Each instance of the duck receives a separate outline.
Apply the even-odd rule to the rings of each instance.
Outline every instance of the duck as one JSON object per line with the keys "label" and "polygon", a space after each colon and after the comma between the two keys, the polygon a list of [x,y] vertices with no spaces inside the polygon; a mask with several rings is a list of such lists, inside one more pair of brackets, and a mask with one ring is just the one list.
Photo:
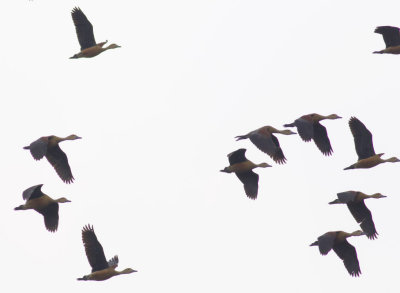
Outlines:
{"label": "duck", "polygon": [[264,168],[272,166],[264,162],[259,164],[256,164],[248,160],[245,156],[246,149],[241,148],[227,155],[230,165],[219,171],[227,173],[235,173],[238,178],[244,185],[244,189],[247,197],[253,200],[257,198],[258,191],[258,187],[259,175],[251,170],[259,167]]}
{"label": "duck", "polygon": [[90,274],[86,275],[81,278],[77,278],[77,280],[82,281],[103,281],[118,275],[135,273],[133,272],[138,272],[130,268],[127,268],[121,271],[114,270],[118,267],[119,259],[117,255],[116,255],[107,262],[102,246],[98,240],[95,233],[92,225],[88,224],[83,227],[82,232],[82,239],[85,249],[86,255],[88,259],[89,263],[92,268],[92,272]]}
{"label": "duck", "polygon": [[31,150],[29,151],[35,160],[40,160],[45,156],[49,163],[51,164],[62,181],[68,184],[73,182],[74,178],[71,171],[66,154],[63,152],[59,146],[59,143],[63,141],[80,139],[82,138],[74,134],[73,134],[66,137],[59,137],[54,135],[41,137],[32,143],[28,146],[23,147],[23,149]]}
{"label": "duck", "polygon": [[318,246],[320,251],[321,255],[326,255],[332,248],[339,258],[343,260],[346,269],[351,276],[356,277],[360,275],[361,273],[359,262],[357,257],[357,253],[355,247],[350,244],[346,239],[353,236],[358,236],[365,235],[364,231],[358,230],[351,233],[349,233],[342,231],[334,231],[328,232],[320,236],[317,241],[313,242],[310,246]]}
{"label": "duck", "polygon": [[94,57],[107,50],[112,49],[118,48],[122,47],[116,44],[111,44],[107,47],[103,47],[108,41],[96,43],[94,36],[93,30],[93,26],[79,7],[74,7],[71,13],[72,18],[74,23],[79,43],[81,47],[81,51],[69,58],[71,59],[84,58],[90,58]]}
{"label": "duck", "polygon": [[358,161],[348,167],[344,168],[344,170],[357,169],[362,169],[371,168],[383,163],[388,162],[395,163],[400,161],[397,157],[392,157],[388,159],[382,159],[383,153],[376,154],[373,145],[372,134],[360,120],[355,117],[351,117],[349,121],[349,126],[351,130],[354,140],[356,152],[358,156]]}
{"label": "duck", "polygon": [[313,114],[304,115],[297,119],[292,123],[282,125],[285,127],[297,127],[298,132],[302,140],[306,142],[313,140],[320,151],[326,156],[330,156],[333,152],[327,132],[326,128],[320,124],[320,121],[327,119],[331,120],[343,118],[336,114],[332,114],[327,116],[319,115],[321,114],[311,113]]}
{"label": "duck", "polygon": [[240,135],[235,137],[237,141],[250,138],[250,140],[258,149],[267,154],[278,164],[283,164],[287,161],[280,146],[278,139],[272,133],[277,133],[287,135],[292,135],[297,133],[290,130],[279,130],[271,126],[265,126],[250,132],[245,135]]}
{"label": "duck", "polygon": [[398,27],[390,26],[377,26],[374,32],[382,35],[386,46],[386,48],[382,50],[372,52],[375,54],[400,54],[400,31]]}
{"label": "duck", "polygon": [[26,200],[26,203],[13,209],[16,210],[25,210],[32,209],[39,213],[43,215],[46,229],[50,232],[56,232],[58,228],[59,216],[59,203],[65,203],[72,202],[64,197],[62,197],[54,200],[50,197],[41,191],[43,184],[39,184],[31,187],[23,191],[23,199]]}
{"label": "duck", "polygon": [[376,199],[388,197],[380,193],[376,193],[369,195],[359,191],[347,191],[345,192],[337,193],[338,198],[328,204],[346,204],[351,213],[356,221],[359,223],[362,230],[368,238],[372,240],[377,238],[378,233],[377,232],[372,218],[372,214],[365,204],[364,199],[374,198]]}

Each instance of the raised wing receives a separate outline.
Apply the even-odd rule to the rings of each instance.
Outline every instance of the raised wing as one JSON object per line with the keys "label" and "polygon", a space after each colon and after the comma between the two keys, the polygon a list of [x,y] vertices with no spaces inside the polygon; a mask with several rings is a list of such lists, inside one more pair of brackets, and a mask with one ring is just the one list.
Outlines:
{"label": "raised wing", "polygon": [[93,28],[92,24],[89,21],[85,15],[79,7],[75,7],[72,11],[71,13],[74,24],[76,29],[76,33],[78,38],[79,43],[81,47],[81,51],[87,48],[89,48],[96,45],[96,42],[94,37]]}
{"label": "raised wing", "polygon": [[86,253],[89,263],[92,268],[92,272],[93,272],[105,269],[109,267],[109,265],[105,257],[104,251],[95,234],[92,226],[88,225],[82,229],[82,240],[84,244]]}
{"label": "raised wing", "polygon": [[56,145],[49,148],[48,148],[47,152],[46,157],[49,162],[54,168],[60,178],[66,183],[72,183],[74,179],[69,165],[67,156],[66,155],[61,149],[58,145]]}
{"label": "raised wing", "polygon": [[400,45],[400,33],[399,28],[391,26],[380,26],[376,28],[374,32],[382,35],[385,43],[386,44],[386,48]]}
{"label": "raised wing", "polygon": [[108,265],[109,267],[113,267],[116,268],[118,266],[119,260],[117,255],[116,255],[108,261]]}
{"label": "raised wing", "polygon": [[345,192],[337,193],[338,198],[341,203],[348,203],[354,201],[355,197],[356,199],[357,192],[353,191],[347,191]]}
{"label": "raised wing", "polygon": [[24,191],[23,192],[23,199],[26,200],[37,198],[38,198],[44,195],[43,194],[41,191],[41,187],[44,185],[42,184],[38,184],[40,185],[36,185],[29,188]]}
{"label": "raised wing", "polygon": [[242,162],[247,161],[247,159],[245,156],[246,149],[239,149],[235,151],[229,154],[228,153],[228,158],[230,165],[234,165],[234,164]]}
{"label": "raised wing", "polygon": [[371,132],[367,129],[363,123],[355,117],[351,117],[349,121],[349,126],[351,130],[354,140],[356,151],[358,156],[358,160],[364,159],[375,155],[375,153],[373,145],[372,136]]}

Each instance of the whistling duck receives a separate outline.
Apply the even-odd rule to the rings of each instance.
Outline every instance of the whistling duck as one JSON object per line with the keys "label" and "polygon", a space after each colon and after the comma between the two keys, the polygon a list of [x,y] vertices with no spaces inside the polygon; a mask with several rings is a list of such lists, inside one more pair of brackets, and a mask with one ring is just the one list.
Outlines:
{"label": "whistling duck", "polygon": [[400,54],[400,33],[399,28],[391,26],[380,26],[376,28],[374,32],[382,35],[385,43],[386,44],[386,48],[382,50],[378,51],[374,51],[373,53],[384,54],[382,53],[393,54]]}
{"label": "whistling duck", "polygon": [[257,198],[258,191],[258,187],[259,175],[253,172],[252,169],[259,167],[265,168],[268,167],[273,167],[266,163],[255,164],[247,159],[245,156],[246,149],[239,149],[229,154],[228,153],[228,158],[230,166],[224,168],[221,172],[230,173],[234,172],[239,179],[244,185],[245,192],[248,197],[253,200]]}
{"label": "whistling duck", "polygon": [[320,124],[320,121],[327,119],[338,119],[343,118],[335,114],[324,116],[315,113],[311,114],[305,115],[297,119],[292,123],[288,124],[284,124],[284,127],[297,127],[298,132],[300,136],[303,141],[308,142],[313,139],[319,150],[326,156],[331,155],[333,151],[330,142],[326,129],[323,125]]}
{"label": "whistling duck", "polygon": [[52,135],[53,136],[48,136],[42,137],[37,140],[33,142],[28,146],[25,146],[24,149],[29,149],[32,155],[35,160],[40,160],[45,156],[49,162],[54,168],[61,179],[66,183],[72,183],[74,180],[70,167],[68,163],[68,159],[65,153],[61,149],[58,144],[63,141],[68,140],[74,140],[82,138],[74,134],[63,138]]}
{"label": "whistling duck", "polygon": [[354,140],[356,152],[358,156],[358,160],[355,164],[343,169],[345,170],[363,168],[371,168],[376,166],[382,163],[389,162],[400,162],[399,158],[393,157],[386,159],[381,158],[384,153],[376,154],[374,150],[371,132],[367,129],[363,123],[355,117],[350,117],[349,124]]}
{"label": "whistling duck", "polygon": [[283,153],[278,140],[272,133],[278,133],[286,135],[297,134],[289,130],[277,130],[276,128],[269,126],[265,126],[253,131],[252,131],[245,135],[236,136],[236,141],[249,138],[252,143],[259,149],[263,152],[268,154],[276,163],[282,164],[286,162],[286,159]]}
{"label": "whistling duck", "polygon": [[58,203],[65,203],[71,201],[63,197],[55,200],[51,198],[47,195],[42,192],[41,188],[44,184],[38,184],[40,185],[33,186],[27,189],[23,192],[23,199],[26,200],[26,203],[15,208],[15,210],[22,210],[33,209],[43,215],[45,224],[47,230],[51,232],[55,232],[58,227],[59,215],[58,216],[59,207]]}
{"label": "whistling duck", "polygon": [[342,259],[346,268],[351,276],[360,276],[361,272],[359,264],[355,247],[350,244],[346,239],[352,236],[359,236],[364,235],[364,232],[358,230],[352,233],[347,233],[342,231],[338,231],[328,232],[317,238],[319,239],[309,246],[318,246],[319,250],[322,255],[326,255],[332,248],[341,260]]}
{"label": "whistling duck", "polygon": [[94,232],[93,226],[87,225],[82,228],[82,239],[85,247],[85,251],[90,265],[92,268],[92,273],[77,279],[78,280],[88,281],[89,280],[98,281],[102,281],[121,274],[129,274],[137,271],[130,268],[127,268],[121,271],[116,271],[115,269],[118,265],[119,260],[117,255],[112,258],[107,262],[102,246],[98,240]]}
{"label": "whistling duck", "polygon": [[82,51],[69,58],[71,59],[84,58],[90,58],[96,56],[105,51],[109,49],[119,48],[121,47],[115,44],[112,44],[107,47],[103,48],[103,46],[109,41],[102,42],[97,44],[95,40],[93,31],[93,27],[85,15],[79,7],[75,7],[71,13],[73,21],[75,26],[78,39]]}
{"label": "whistling duck", "polygon": [[328,203],[331,204],[346,204],[351,213],[357,222],[359,223],[362,230],[366,235],[370,239],[376,239],[378,234],[375,227],[370,210],[365,205],[364,199],[373,198],[383,198],[387,197],[380,193],[376,193],[371,195],[368,195],[358,191],[348,191],[346,192],[337,193],[338,199]]}

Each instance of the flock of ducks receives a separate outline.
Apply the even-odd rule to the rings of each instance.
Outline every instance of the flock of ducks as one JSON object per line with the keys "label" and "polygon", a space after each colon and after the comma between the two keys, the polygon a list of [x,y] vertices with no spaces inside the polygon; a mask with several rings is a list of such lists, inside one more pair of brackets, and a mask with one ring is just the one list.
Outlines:
{"label": "flock of ducks", "polygon": [[[376,239],[378,234],[375,227],[370,210],[366,207],[364,200],[370,198],[382,198],[387,197],[379,193],[370,195],[357,191],[349,191],[336,194],[338,198],[328,204],[346,204],[351,213],[362,229],[351,233],[340,231],[328,232],[320,236],[309,246],[318,246],[321,254],[326,256],[332,248],[343,262],[350,275],[359,276],[361,272],[355,248],[347,241],[348,237],[365,235],[370,239]],[[102,281],[121,274],[129,274],[137,271],[130,268],[120,271],[116,270],[119,259],[115,256],[107,261],[102,247],[95,234],[93,226],[87,225],[82,228],[82,239],[88,261],[92,269],[91,273],[76,280],[89,280]],[[59,143],[68,140],[76,140],[82,138],[74,134],[63,138],[52,135],[42,137],[23,148],[29,150],[35,160],[46,158],[63,182],[68,184],[73,183],[74,179],[66,154],[61,150]],[[43,184],[39,184],[26,189],[22,196],[26,202],[14,210],[25,210],[32,209],[43,215],[46,229],[51,232],[57,232],[59,217],[59,203],[72,202],[64,197],[53,199],[41,191]],[[372,135],[362,122],[354,117],[350,117],[349,124],[354,139],[356,152],[358,156],[357,162],[344,169],[371,168],[386,162],[400,162],[399,158],[382,159],[383,153],[376,154],[373,146]],[[304,142],[313,141],[324,156],[331,156],[333,152],[326,128],[319,122],[327,119],[331,120],[343,118],[335,114],[325,116],[314,113],[302,116],[291,123],[282,125],[286,127],[296,127],[299,135]],[[245,193],[251,199],[256,200],[258,193],[259,175],[252,170],[258,167],[262,168],[273,167],[265,162],[256,164],[247,159],[245,155],[246,149],[241,148],[228,155],[229,165],[220,172],[235,173],[244,186]],[[104,47],[107,42],[96,43],[92,25],[80,8],[74,7],[71,13],[81,51],[69,58],[72,59],[94,57],[107,50],[121,47],[115,44]],[[267,154],[278,164],[285,164],[287,160],[277,138],[274,134],[293,135],[298,134],[288,129],[279,130],[271,126],[264,126],[245,135],[236,136],[236,140],[249,139],[258,149]],[[383,36],[386,48],[375,53],[400,54],[400,37],[399,28],[388,26],[381,26],[376,28],[375,32]]]}
{"label": "flock of ducks", "polygon": [[[347,241],[348,237],[365,235],[371,240],[376,239],[378,234],[375,227],[370,210],[365,205],[364,200],[370,198],[383,198],[387,197],[379,193],[368,195],[359,191],[345,191],[337,194],[338,198],[328,204],[346,204],[352,215],[362,230],[358,230],[352,233],[341,231],[331,231],[320,236],[317,241],[313,242],[310,246],[318,246],[321,254],[326,255],[332,248],[344,264],[350,275],[359,276],[361,272],[355,248]],[[349,121],[349,126],[354,139],[355,147],[358,157],[358,161],[343,170],[366,168],[371,168],[386,162],[400,162],[395,156],[388,159],[381,159],[383,153],[376,154],[373,147],[372,134],[358,118],[352,116]],[[335,114],[325,116],[313,113],[303,116],[288,124],[282,126],[287,127],[296,127],[299,135],[303,141],[308,142],[313,140],[323,155],[330,156],[333,152],[326,128],[319,122],[326,119],[333,120],[343,118]],[[273,167],[265,162],[256,164],[245,158],[246,149],[242,148],[228,154],[229,166],[219,171],[227,173],[235,173],[244,186],[245,193],[249,198],[254,200],[257,198],[259,177],[252,169],[259,168]],[[258,149],[267,154],[278,164],[283,164],[287,161],[280,146],[279,142],[274,133],[292,135],[297,133],[287,130],[279,130],[271,126],[264,126],[245,135],[236,136],[236,140],[249,139]]]}
{"label": "flock of ducks", "polygon": [[[102,281],[121,274],[129,274],[138,271],[128,268],[121,271],[116,270],[119,260],[116,255],[107,262],[102,246],[98,240],[94,231],[93,226],[87,225],[82,228],[82,239],[88,261],[92,269],[91,273],[76,280],[88,281],[86,280]],[[64,141],[82,139],[78,136],[73,134],[66,137],[59,137],[54,135],[41,137],[27,146],[23,147],[23,149],[29,150],[32,156],[36,160],[41,160],[44,156],[55,170],[58,175],[63,182],[68,184],[73,183],[74,179],[68,160],[67,156],[60,147],[59,143]],[[43,215],[46,229],[51,232],[56,232],[58,228],[59,216],[59,203],[65,203],[72,202],[64,197],[57,199],[53,199],[41,191],[43,184],[39,184],[31,187],[25,190],[22,195],[23,199],[25,203],[15,208],[15,210],[27,210],[32,209]],[[81,47],[81,51],[70,58],[71,59],[94,57],[109,49],[119,48],[120,46],[112,44],[107,47],[102,47],[108,42],[96,43],[93,32],[93,27],[85,15],[80,8],[76,7],[71,12],[79,43]]]}

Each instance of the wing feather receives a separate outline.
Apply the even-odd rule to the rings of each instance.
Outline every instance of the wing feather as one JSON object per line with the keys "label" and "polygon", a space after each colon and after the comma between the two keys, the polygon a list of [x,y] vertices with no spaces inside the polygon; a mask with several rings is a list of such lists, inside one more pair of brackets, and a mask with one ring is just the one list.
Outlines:
{"label": "wing feather", "polygon": [[92,226],[86,224],[82,230],[82,240],[84,244],[85,250],[89,263],[92,268],[92,272],[93,272],[105,269],[109,267],[109,263],[107,261],[104,253],[103,248],[99,241],[98,241]]}
{"label": "wing feather", "polygon": [[95,46],[96,44],[95,37],[94,39],[93,27],[85,15],[79,7],[75,7],[72,11],[71,13],[72,17],[76,30],[76,32],[80,46],[81,46],[81,51],[88,48]]}

